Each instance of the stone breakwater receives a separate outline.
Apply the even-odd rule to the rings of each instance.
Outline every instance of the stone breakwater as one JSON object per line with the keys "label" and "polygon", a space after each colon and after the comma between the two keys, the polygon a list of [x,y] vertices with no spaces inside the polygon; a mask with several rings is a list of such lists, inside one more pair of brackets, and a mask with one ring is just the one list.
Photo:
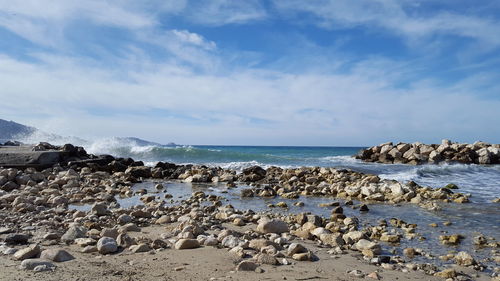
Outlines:
{"label": "stone breakwater", "polygon": [[455,143],[448,140],[443,140],[441,144],[425,144],[417,142],[415,143],[400,143],[394,144],[390,142],[385,143],[365,149],[359,152],[355,157],[364,161],[370,162],[419,165],[429,163],[435,164],[443,162],[453,163],[474,164],[500,164],[500,144],[491,144],[483,142],[476,142],[472,144],[459,143]]}
{"label": "stone breakwater", "polygon": [[[251,167],[239,173],[228,169],[158,162],[155,167],[149,167],[138,161],[108,156],[97,162],[67,162],[42,170],[6,168],[0,171],[0,252],[19,263],[21,269],[40,271],[53,270],[76,257],[75,251],[87,255],[112,255],[122,252],[133,254],[144,252],[154,254],[165,250],[174,251],[204,247],[226,248],[235,262],[235,271],[259,271],[263,265],[288,266],[296,262],[317,261],[317,248],[327,248],[331,255],[358,254],[368,263],[379,266],[386,270],[419,270],[431,275],[459,280],[468,280],[458,269],[441,269],[431,263],[410,263],[414,256],[431,256],[421,249],[404,248],[405,257],[385,255],[381,248],[385,243],[396,244],[402,240],[419,238],[418,225],[395,218],[388,221],[383,220],[376,226],[365,226],[358,217],[344,215],[343,209],[353,205],[352,199],[393,203],[410,202],[435,207],[434,202],[439,201],[466,203],[469,196],[452,192],[453,186],[435,189],[411,183],[405,184],[394,181],[382,180],[376,176],[340,169],[314,167],[291,169]],[[251,210],[239,210],[230,205],[223,205],[224,197],[198,192],[172,206],[167,206],[168,194],[163,197],[132,188],[133,184],[145,180],[174,180],[186,182],[225,182],[228,187],[237,187],[241,182],[252,187],[242,190],[242,196],[297,198],[301,196],[327,196],[347,199],[345,206],[333,205],[331,216],[326,218],[311,214],[284,215],[270,212],[256,213]],[[443,258],[452,259],[458,265],[479,271],[486,268],[468,252],[463,251]],[[131,196],[140,193],[143,204],[123,210],[117,203],[116,196]],[[482,247],[498,248],[499,243],[489,238],[480,235],[473,241]],[[161,226],[163,230],[157,235],[134,235],[152,226]],[[79,211],[68,208],[69,204],[92,204],[90,211]],[[459,235],[443,236],[443,243],[459,244],[461,240]],[[358,277],[367,275],[359,270],[351,270],[349,274]],[[359,212],[370,211],[366,205],[360,205]],[[492,259],[500,260],[497,252],[492,250]],[[157,184],[156,189],[164,189],[163,184]]]}

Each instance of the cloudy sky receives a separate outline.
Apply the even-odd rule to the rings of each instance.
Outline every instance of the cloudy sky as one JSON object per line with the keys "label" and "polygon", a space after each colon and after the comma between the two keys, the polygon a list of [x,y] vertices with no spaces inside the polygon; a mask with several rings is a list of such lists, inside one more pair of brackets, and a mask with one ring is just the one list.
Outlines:
{"label": "cloudy sky", "polygon": [[168,0],[85,0],[0,0],[0,118],[31,125],[55,133],[85,137],[134,136],[165,143],[170,141],[187,144],[314,145],[372,145],[390,140],[438,142],[443,138],[470,142],[478,140],[500,143],[500,0],[444,0],[415,1],[411,0],[244,0],[214,0],[210,1]]}

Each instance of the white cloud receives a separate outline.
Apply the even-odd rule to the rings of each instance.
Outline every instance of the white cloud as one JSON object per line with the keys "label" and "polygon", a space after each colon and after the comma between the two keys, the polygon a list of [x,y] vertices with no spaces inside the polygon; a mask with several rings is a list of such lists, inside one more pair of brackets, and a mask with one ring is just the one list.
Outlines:
{"label": "white cloud", "polygon": [[435,13],[430,12],[420,13],[415,8],[414,1],[386,0],[363,0],[359,1],[339,0],[334,1],[322,0],[303,1],[299,0],[274,0],[275,7],[282,13],[295,16],[302,12],[314,16],[317,24],[323,27],[339,29],[349,27],[361,26],[380,28],[399,34],[410,40],[432,36],[437,34],[454,35],[473,39],[496,46],[500,46],[500,37],[492,36],[500,27],[500,22],[495,19],[462,13],[441,12]]}
{"label": "white cloud", "polygon": [[176,29],[172,30],[172,34],[178,38],[182,42],[190,44],[201,47],[204,49],[209,50],[213,50],[217,47],[216,46],[215,42],[211,41],[207,41],[204,37],[196,33],[193,33],[186,30],[174,30]]}
{"label": "white cloud", "polygon": [[445,137],[472,142],[477,138],[494,141],[499,139],[494,118],[500,103],[497,99],[484,101],[476,97],[475,90],[485,77],[464,81],[459,91],[453,87],[443,87],[432,81],[416,81],[406,90],[394,88],[397,77],[381,77],[377,80],[366,73],[375,73],[378,68],[368,69],[370,65],[379,65],[368,61],[348,74],[304,74],[296,75],[266,70],[237,70],[225,76],[199,74],[168,63],[157,63],[153,70],[136,69],[134,63],[120,65],[134,77],[133,82],[122,79],[100,69],[86,66],[67,57],[46,59],[44,64],[25,63],[5,56],[0,58],[0,83],[6,91],[1,94],[6,109],[3,118],[13,119],[63,134],[82,136],[134,135],[163,142],[174,141],[182,143],[271,144],[327,144],[338,145],[373,144],[389,139],[399,140],[403,135],[408,140],[438,141]]}
{"label": "white cloud", "polygon": [[193,21],[199,23],[217,26],[227,24],[240,24],[267,18],[267,13],[264,7],[261,5],[259,0],[247,0],[243,1],[233,0],[213,0],[209,1],[190,1],[191,6],[186,13],[187,17]]}

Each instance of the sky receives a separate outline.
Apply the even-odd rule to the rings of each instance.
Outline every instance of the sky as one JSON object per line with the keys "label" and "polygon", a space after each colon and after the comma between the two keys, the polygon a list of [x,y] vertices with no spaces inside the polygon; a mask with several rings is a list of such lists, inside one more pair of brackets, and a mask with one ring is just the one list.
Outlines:
{"label": "sky", "polygon": [[242,145],[373,145],[388,141],[439,143],[444,138],[463,142],[486,141],[500,144],[500,0],[444,0],[307,0],[215,0],[209,1],[171,0],[46,0],[0,1],[0,118],[33,126],[52,133],[83,137],[134,136],[162,143]]}

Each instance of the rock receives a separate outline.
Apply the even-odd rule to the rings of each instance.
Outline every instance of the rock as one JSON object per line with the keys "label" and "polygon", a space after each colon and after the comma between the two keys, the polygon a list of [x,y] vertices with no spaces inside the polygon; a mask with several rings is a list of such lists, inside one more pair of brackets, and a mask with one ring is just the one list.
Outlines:
{"label": "rock", "polygon": [[194,239],[179,239],[175,244],[174,248],[178,250],[185,249],[192,249],[200,247],[200,244],[198,240]]}
{"label": "rock", "polygon": [[155,223],[158,224],[167,224],[172,222],[172,220],[170,216],[168,215],[165,215],[161,216],[161,217],[157,219]]}
{"label": "rock", "polygon": [[395,234],[393,234],[383,233],[380,238],[380,241],[394,243],[398,243],[400,240],[400,236]]}
{"label": "rock", "polygon": [[369,210],[368,206],[366,204],[362,204],[359,209],[359,211],[364,212],[368,212]]}
{"label": "rock", "polygon": [[456,264],[464,266],[470,266],[476,264],[476,262],[472,256],[468,253],[464,251],[462,251],[458,253],[454,258]]}
{"label": "rock", "polygon": [[7,234],[13,231],[11,230],[13,229],[6,227],[0,227],[0,235],[3,234]]}
{"label": "rock", "polygon": [[20,268],[22,269],[29,270],[33,270],[38,266],[45,266],[52,269],[56,267],[51,261],[42,259],[26,259],[21,262]]}
{"label": "rock", "polygon": [[116,239],[119,234],[117,229],[113,228],[103,228],[100,233],[100,236],[103,237],[110,237],[114,239]]}
{"label": "rock", "polygon": [[27,259],[36,258],[40,253],[40,248],[37,243],[36,245],[32,245],[26,248],[21,249],[14,253],[13,258],[16,260],[23,260]]}
{"label": "rock", "polygon": [[29,236],[25,234],[19,233],[11,233],[13,234],[8,234],[5,238],[4,242],[8,245],[25,244],[29,243],[28,242]]}
{"label": "rock", "polygon": [[258,263],[263,264],[274,265],[278,265],[279,263],[277,259],[273,256],[268,254],[262,253],[259,254],[255,256],[255,258]]}
{"label": "rock", "polygon": [[131,223],[133,221],[133,217],[129,215],[125,214],[123,214],[118,217],[117,222],[120,224],[124,224]]}
{"label": "rock", "polygon": [[360,270],[351,270],[353,271],[348,271],[348,274],[356,277],[361,278],[365,277],[365,274]]}
{"label": "rock", "polygon": [[56,262],[63,262],[71,260],[75,259],[74,258],[70,253],[63,249],[48,249],[41,252],[40,257],[42,259],[50,260]]}
{"label": "rock", "polygon": [[324,234],[320,235],[320,240],[324,243],[333,247],[342,246],[346,243],[345,242],[343,239],[341,234],[339,233],[335,233],[331,234]]}
{"label": "rock", "polygon": [[126,248],[136,244],[135,240],[125,233],[123,234],[119,234],[116,239],[117,244],[121,247]]}
{"label": "rock", "polygon": [[294,254],[292,255],[292,259],[299,261],[312,261],[313,259],[313,255],[309,252],[305,252],[307,253],[300,253]]}
{"label": "rock", "polygon": [[287,252],[288,256],[292,256],[295,254],[300,253],[304,253],[308,252],[307,248],[306,248],[302,245],[297,243],[293,243],[289,245],[288,250]]}
{"label": "rock", "polygon": [[110,237],[103,237],[99,239],[97,243],[97,249],[99,253],[104,255],[105,254],[115,253],[118,249],[118,246],[116,240]]}
{"label": "rock", "polygon": [[403,254],[409,258],[411,259],[414,258],[417,253],[414,248],[406,248],[403,250]]}
{"label": "rock", "polygon": [[249,261],[242,261],[237,265],[236,270],[237,271],[254,271],[256,270],[258,266],[255,262]]}
{"label": "rock", "polygon": [[85,247],[80,251],[83,253],[93,253],[98,251],[98,250],[96,246],[92,246],[90,245]]}
{"label": "rock", "polygon": [[129,248],[133,253],[137,253],[146,252],[150,251],[152,249],[146,244],[137,244],[139,245],[134,245]]}
{"label": "rock", "polygon": [[259,223],[257,227],[257,231],[263,233],[273,233],[280,234],[289,231],[287,223],[283,221],[275,219],[271,220],[264,220]]}
{"label": "rock", "polygon": [[366,276],[366,277],[371,278],[376,280],[380,280],[381,279],[380,275],[376,272],[373,272],[367,275]]}
{"label": "rock", "polygon": [[130,167],[125,170],[125,174],[137,178],[141,177],[145,178],[149,178],[152,176],[151,169],[150,167],[142,166],[132,166],[134,167]]}
{"label": "rock", "polygon": [[434,276],[445,278],[453,278],[457,276],[457,272],[453,269],[445,269],[445,270],[435,273]]}
{"label": "rock", "polygon": [[104,216],[109,214],[110,213],[108,209],[106,204],[102,203],[96,203],[92,206],[91,211],[91,213],[98,216]]}
{"label": "rock", "polygon": [[62,241],[68,244],[73,242],[75,239],[80,238],[85,238],[88,230],[85,227],[77,225],[74,225],[69,227],[65,234],[61,237],[61,241]]}
{"label": "rock", "polygon": [[359,251],[367,250],[371,250],[374,251],[375,254],[380,254],[381,252],[381,246],[378,244],[374,242],[364,239],[360,239],[359,241],[354,244],[354,248],[358,250]]}

